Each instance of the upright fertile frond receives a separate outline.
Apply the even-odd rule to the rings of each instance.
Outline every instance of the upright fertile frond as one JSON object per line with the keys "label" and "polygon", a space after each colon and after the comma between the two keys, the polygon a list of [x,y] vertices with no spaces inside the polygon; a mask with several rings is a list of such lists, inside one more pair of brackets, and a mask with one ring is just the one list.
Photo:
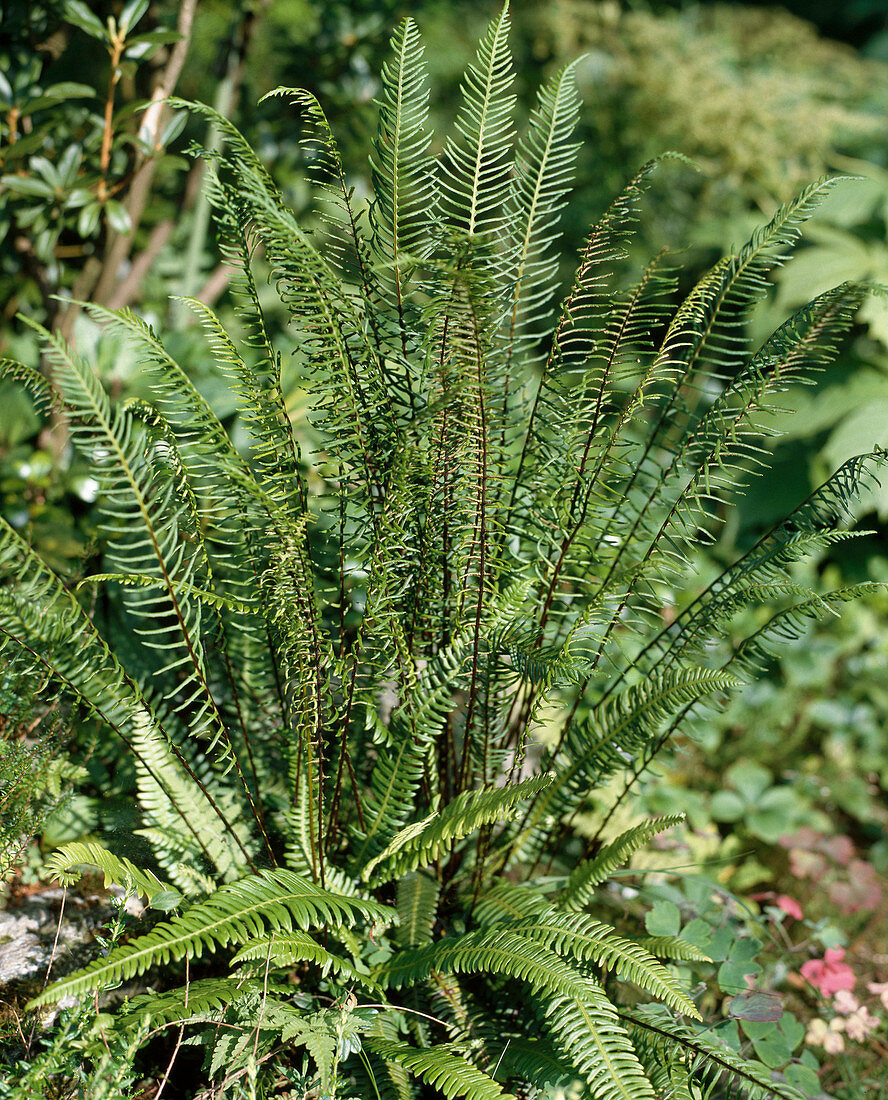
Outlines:
{"label": "upright fertile frond", "polygon": [[530,125],[518,145],[515,157],[515,174],[506,203],[514,252],[509,259],[508,276],[514,283],[508,320],[508,356],[511,360],[521,349],[520,341],[538,341],[544,334],[544,325],[552,309],[551,299],[557,274],[557,261],[552,242],[557,238],[559,214],[566,204],[566,196],[571,186],[579,144],[569,142],[581,111],[574,63],[565,67],[540,88],[537,106],[531,117]]}
{"label": "upright fertile frond", "polygon": [[[838,179],[822,179],[803,190],[797,197],[783,204],[767,224],[757,229],[739,251],[718,264],[697,285],[678,310],[663,342],[659,357],[681,364],[684,379],[699,369],[714,371],[725,370],[738,360],[745,342],[739,330],[750,307],[766,290],[765,278],[768,271],[786,259],[785,250],[799,238],[801,224],[812,214]],[[681,392],[677,387],[666,407],[672,407]]]}
{"label": "upright fertile frond", "polygon": [[[264,321],[255,298],[255,288],[246,273],[241,283],[245,301],[241,304],[242,319],[251,321],[254,331],[254,348],[265,353],[256,364],[248,366],[216,315],[208,306],[196,299],[184,298],[176,299],[194,313],[206,333],[218,367],[229,377],[233,390],[241,399],[243,420],[251,434],[258,479],[249,471],[244,485],[246,501],[262,508],[275,523],[297,523],[305,513],[307,492],[299,468],[299,452],[292,435],[280,388],[280,357],[271,350],[264,333]],[[287,456],[291,461],[284,466],[282,456]]]}
{"label": "upright fertile frond", "polygon": [[478,236],[493,244],[506,224],[504,205],[509,183],[508,156],[514,134],[512,113],[516,98],[510,91],[513,80],[512,60],[508,45],[510,20],[507,3],[490,24],[479,46],[475,62],[466,72],[462,86],[462,99],[455,126],[460,136],[448,139],[440,173],[441,206],[447,227],[471,237]]}
{"label": "upright fertile frond", "polygon": [[309,147],[310,169],[317,191],[328,200],[324,212],[324,220],[329,232],[323,246],[324,254],[334,259],[342,276],[349,281],[349,291],[357,298],[362,328],[353,334],[353,344],[364,359],[364,385],[376,381],[382,409],[392,416],[398,402],[414,407],[407,357],[398,360],[394,373],[388,359],[405,349],[402,338],[400,349],[391,338],[390,323],[383,313],[384,283],[380,278],[362,227],[364,214],[355,207],[353,192],[346,179],[342,158],[325,113],[314,95],[306,90],[279,87],[262,98],[287,95],[302,113],[305,131],[303,142]]}
{"label": "upright fertile frond", "polygon": [[[639,339],[648,339],[658,299],[669,284],[663,284],[655,264],[621,306],[615,302],[610,287],[618,265],[625,257],[624,245],[636,217],[638,206],[655,168],[663,158],[648,163],[633,177],[590,232],[582,250],[574,282],[562,306],[528,418],[512,494],[512,505],[518,504],[519,530],[525,530],[529,510],[521,505],[520,494],[553,459],[553,448],[566,464],[573,449],[575,435],[582,429],[585,438],[593,441],[613,403],[612,393],[622,377],[623,361]],[[579,373],[585,381],[578,394],[575,388]]]}
{"label": "upright fertile frond", "polygon": [[813,620],[828,614],[837,614],[836,608],[844,603],[886,590],[886,585],[874,582],[865,582],[835,590],[824,595],[812,594],[806,599],[777,612],[761,627],[741,642],[724,666],[738,669],[750,677],[758,675],[771,664],[786,643],[800,638]]}
{"label": "upright fertile frond", "polygon": [[[760,417],[774,410],[769,400],[799,376],[817,369],[835,355],[837,337],[848,330],[862,301],[864,289],[851,283],[826,293],[784,324],[725,388],[675,448],[669,462],[660,475],[658,485],[663,497],[670,482],[681,478],[684,484],[652,538],[648,557],[658,542],[674,545],[678,540],[688,541],[697,523],[705,522],[704,510],[707,501],[718,501],[733,485],[735,468],[743,461],[757,461],[763,430]],[[633,527],[650,538],[642,519],[651,506],[646,502]],[[652,487],[647,501],[656,499],[657,491]]]}
{"label": "upright fertile frond", "polygon": [[[367,498],[372,496],[391,454],[382,444],[392,413],[377,342],[334,267],[320,252],[284,202],[239,132],[210,108],[194,106],[221,128],[230,147],[224,169],[233,175],[233,186],[220,181],[212,196],[224,233],[223,241],[242,273],[241,288],[253,326],[267,345],[251,271],[254,244],[262,244],[280,295],[300,336],[300,351],[313,378],[318,420],[327,435],[328,443],[346,469],[355,471]],[[267,393],[286,420],[280,393],[280,355],[266,346]],[[271,461],[281,452],[270,445],[267,452]]]}
{"label": "upright fertile frond", "polygon": [[408,334],[405,311],[410,308],[408,297],[413,272],[433,246],[433,213],[437,200],[433,160],[429,153],[431,133],[428,127],[428,109],[429,97],[424,53],[416,23],[407,17],[401,22],[390,43],[391,55],[382,72],[377,135],[374,140],[375,155],[371,158],[374,196],[370,211],[374,248],[379,258],[379,277],[390,287],[402,340],[402,350],[406,355]]}
{"label": "upright fertile frond", "polygon": [[[750,307],[767,293],[767,273],[785,259],[784,251],[798,238],[801,224],[811,214],[835,181],[823,179],[780,208],[766,226],[758,228],[738,253],[719,262],[696,286],[676,312],[654,362],[654,370],[666,370],[673,379],[666,397],[657,402],[657,417],[640,454],[634,460],[631,477],[622,489],[629,508],[619,508],[619,524],[630,529],[614,562],[619,562],[636,543],[636,535],[647,542],[646,518],[655,501],[660,501],[664,485],[684,474],[683,457],[701,422],[708,422],[707,413],[696,411],[705,398],[699,384],[705,376],[723,377],[742,364],[745,345],[743,329]],[[598,538],[596,550],[612,533],[619,506],[614,505],[612,519]],[[664,470],[656,461],[655,447],[664,446],[670,456]],[[685,518],[677,502],[669,515]],[[758,391],[747,391],[747,400],[754,404]],[[722,434],[713,446],[721,445],[725,438]],[[709,469],[705,461],[697,470]],[[648,544],[654,547],[659,536]]]}

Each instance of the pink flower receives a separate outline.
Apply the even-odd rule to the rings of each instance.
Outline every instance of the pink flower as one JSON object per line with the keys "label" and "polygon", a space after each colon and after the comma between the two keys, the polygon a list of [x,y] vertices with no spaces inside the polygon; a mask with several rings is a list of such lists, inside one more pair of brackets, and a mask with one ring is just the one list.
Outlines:
{"label": "pink flower", "polygon": [[879,983],[875,982],[869,982],[867,986],[868,991],[874,995],[878,995],[884,1008],[888,1010],[888,982]]}
{"label": "pink flower", "polygon": [[845,1019],[845,1029],[850,1038],[858,1042],[864,1041],[868,1033],[878,1028],[880,1024],[879,1018],[872,1015],[864,1005]]}
{"label": "pink flower", "polygon": [[847,868],[848,881],[836,882],[829,885],[828,892],[831,902],[847,915],[863,910],[876,909],[882,898],[882,888],[879,876],[871,864],[859,859],[852,859]]}
{"label": "pink flower", "polygon": [[854,994],[846,990],[839,990],[835,995],[833,1002],[833,1008],[843,1015],[849,1015],[857,1011],[859,1007],[859,1003]]}
{"label": "pink flower", "polygon": [[797,920],[803,919],[803,913],[801,907],[797,901],[785,894],[780,894],[775,901],[775,905],[790,917]]}
{"label": "pink flower", "polygon": [[851,968],[843,962],[845,951],[840,949],[826,949],[824,959],[810,960],[801,966],[800,973],[808,982],[825,996],[830,996],[842,990],[852,990],[857,981]]}

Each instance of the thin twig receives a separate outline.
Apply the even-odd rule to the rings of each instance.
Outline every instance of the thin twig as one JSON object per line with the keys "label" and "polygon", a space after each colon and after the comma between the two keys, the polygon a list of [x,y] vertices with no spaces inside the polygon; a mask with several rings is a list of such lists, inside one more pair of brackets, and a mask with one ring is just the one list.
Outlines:
{"label": "thin twig", "polygon": [[[153,1100],[159,1100],[168,1082],[174,1064],[180,1051],[183,1039],[185,1023],[184,1019],[180,1024],[173,1051]],[[190,961],[186,955],[185,963],[186,969],[186,975],[184,1005],[184,1011],[187,1012],[190,986]]]}

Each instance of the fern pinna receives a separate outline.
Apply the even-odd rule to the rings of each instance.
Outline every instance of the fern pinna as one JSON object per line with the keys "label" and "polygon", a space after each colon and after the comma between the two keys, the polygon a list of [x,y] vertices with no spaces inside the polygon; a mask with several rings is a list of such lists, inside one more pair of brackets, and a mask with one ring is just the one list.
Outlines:
{"label": "fern pinna", "polygon": [[[600,901],[610,875],[675,818],[642,821],[627,832],[582,838],[572,825],[597,790],[620,798],[666,743],[760,668],[773,646],[863,587],[823,598],[789,583],[792,562],[839,537],[849,500],[882,459],[877,453],[850,462],[688,604],[663,617],[697,543],[711,539],[744,470],[765,460],[764,425],[782,390],[830,361],[865,292],[847,283],[809,303],[754,352],[744,340],[746,317],[830,182],[813,184],[678,300],[675,262],[664,253],[623,286],[624,246],[656,165],[644,167],[591,229],[560,307],[555,244],[577,150],[570,137],[581,107],[571,66],[545,84],[524,135],[514,135],[508,9],[502,9],[466,74],[454,133],[433,157],[422,43],[409,18],[397,30],[382,81],[370,205],[356,199],[319,103],[299,89],[275,91],[301,120],[324,223],[312,231],[300,224],[254,152],[227,120],[196,104],[225,137],[225,157],[209,160],[211,197],[245,340],[240,347],[205,304],[187,300],[238,400],[251,447],[243,454],[152,328],[132,313],[86,309],[130,341],[152,381],[152,402],[113,403],[88,365],[55,333],[44,332],[49,378],[16,363],[3,368],[64,417],[101,490],[103,562],[75,586],[56,575],[12,526],[0,527],[0,624],[7,661],[42,674],[133,753],[141,836],[155,862],[143,869],[105,844],[67,844],[51,860],[66,881],[91,866],[172,916],[43,992],[39,1005],[168,968],[180,983],[131,1000],[117,1021],[205,1028],[207,1074],[221,1086],[283,1066],[327,1095],[526,1097],[570,1081],[595,1100],[698,1095],[726,1075],[751,1098],[793,1092],[710,1037],[670,961],[701,957],[681,940],[631,940],[608,924]],[[281,386],[282,356],[293,354],[312,401],[310,429],[293,431]],[[292,320],[292,342],[279,349],[268,327],[256,281],[266,270]],[[773,615],[739,645],[729,643],[738,612],[767,603]],[[214,956],[216,973],[195,980],[177,961]]]}

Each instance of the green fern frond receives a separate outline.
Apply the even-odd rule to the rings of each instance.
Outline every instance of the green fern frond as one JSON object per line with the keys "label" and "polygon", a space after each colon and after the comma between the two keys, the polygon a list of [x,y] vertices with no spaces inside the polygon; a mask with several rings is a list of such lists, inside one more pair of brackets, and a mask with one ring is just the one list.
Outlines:
{"label": "green fern frond", "polygon": [[[485,790],[465,791],[451,803],[421,821],[407,827],[395,836],[384,850],[366,865],[361,874],[363,880],[368,881],[372,875],[379,882],[389,881],[430,863],[451,849],[454,843],[463,839],[482,827],[512,816],[518,803],[530,799],[552,782],[553,776],[544,774],[515,785]],[[377,876],[372,874],[382,863],[383,869]]]}
{"label": "green fern frond", "polygon": [[258,966],[247,968],[250,972],[263,971],[267,969],[293,969],[298,963],[308,962],[318,966],[322,976],[333,975],[339,980],[368,988],[380,995],[382,990],[350,962],[321,946],[309,934],[300,932],[283,932],[253,939],[232,958],[232,965],[254,963]]}
{"label": "green fern frond", "polygon": [[615,869],[628,861],[635,852],[645,845],[656,835],[684,821],[685,814],[675,814],[652,819],[641,823],[626,831],[607,845],[593,858],[580,863],[571,874],[564,892],[559,903],[567,909],[581,909],[590,901],[595,887],[608,878]]}
{"label": "green fern frond", "polygon": [[567,1053],[571,1065],[580,1075],[588,1095],[598,1100],[654,1100],[655,1095],[625,1028],[602,992],[592,1004],[566,998],[554,998],[547,1006],[547,1020],[549,1027]]}
{"label": "green fern frond", "polygon": [[411,872],[402,876],[397,885],[397,900],[398,924],[395,931],[397,941],[401,947],[416,947],[430,943],[437,912],[440,890],[440,885],[434,878],[422,872]]}
{"label": "green fern frond", "polygon": [[96,960],[87,967],[54,984],[31,1002],[34,1007],[135,977],[154,965],[166,965],[183,957],[197,958],[206,951],[230,945],[242,945],[270,930],[292,931],[295,926],[302,929],[328,925],[349,924],[355,920],[388,923],[396,918],[394,911],[373,901],[347,898],[325,891],[291,871],[280,869],[257,874],[223,886],[209,898],[193,905],[182,915],[159,925],[151,932],[115,949],[107,958]]}
{"label": "green fern frond", "polygon": [[658,1060],[666,1060],[677,1051],[681,1053],[690,1079],[697,1087],[709,1090],[723,1086],[738,1092],[748,1100],[804,1100],[802,1092],[776,1078],[768,1067],[738,1053],[706,1028],[692,1028],[673,1021],[657,1010],[642,1006],[631,1013],[622,1013],[621,1017],[629,1027],[655,1039],[658,1050]]}
{"label": "green fern frond", "polygon": [[[94,573],[78,582],[78,587],[103,585],[109,583],[117,584],[123,587],[134,587],[151,588],[162,591],[165,586],[161,579],[148,575],[136,573]],[[250,613],[249,605],[236,602],[231,597],[191,585],[184,585],[182,590],[190,598],[196,599],[216,611],[224,610]]]}
{"label": "green fern frond", "polygon": [[536,991],[541,990],[581,1000],[595,995],[595,986],[576,969],[548,947],[509,928],[493,928],[470,933],[460,937],[443,938],[425,947],[401,951],[377,969],[376,978],[394,988],[416,985],[434,974],[484,973],[493,974],[526,982]]}
{"label": "green fern frond", "polygon": [[516,1078],[542,1089],[556,1087],[568,1088],[576,1078],[576,1071],[572,1069],[568,1059],[553,1048],[551,1043],[542,1037],[509,1035],[502,1040],[502,1051],[498,1058],[499,1063],[497,1074],[505,1080]]}
{"label": "green fern frond", "polygon": [[[164,663],[160,672],[178,671],[175,687],[167,691],[166,702],[174,709],[190,709],[190,735],[206,738],[206,751],[217,751],[227,765],[236,762],[228,733],[211,686],[205,650],[205,628],[199,604],[188,593],[201,587],[207,558],[188,503],[191,498],[173,442],[168,438],[155,441],[126,407],[113,407],[93,370],[57,335],[32,324],[43,339],[46,352],[53,365],[52,385],[63,405],[75,443],[91,462],[103,503],[110,561],[122,572],[155,576],[158,590],[134,591],[128,599],[128,608],[139,619],[144,645],[156,649]],[[187,559],[181,551],[180,536],[184,530],[195,538],[195,548]],[[154,463],[145,457],[154,451]]]}
{"label": "green fern frond", "polygon": [[[139,722],[132,731],[132,744],[137,752],[136,779],[145,825],[141,832],[152,842],[157,859],[177,884],[188,894],[195,893],[194,884],[207,880],[194,877],[199,868],[224,881],[232,881],[249,870],[249,860],[256,848],[247,823],[241,817],[231,788],[218,781],[214,783],[212,794],[193,769],[187,770],[171,744],[151,725]],[[177,822],[184,814],[189,823],[189,833],[183,833]],[[208,856],[209,866],[201,868],[202,855]],[[220,818],[226,827],[220,831]]]}
{"label": "green fern frond", "polygon": [[139,994],[126,1002],[123,1023],[148,1016],[154,1026],[164,1023],[198,1023],[205,1020],[217,1022],[221,1013],[229,1006],[241,999],[279,991],[272,982],[267,984],[261,979],[250,979],[242,975],[234,978],[209,978],[193,980],[186,986],[159,993]]}
{"label": "green fern frond", "polygon": [[274,1022],[281,1024],[281,1039],[296,1046],[305,1046],[318,1069],[321,1092],[328,1094],[332,1091],[338,1057],[343,1044],[340,1014],[333,1010],[323,1010],[304,1017],[289,1006],[281,1006],[279,1019]]}
{"label": "green fern frond", "polygon": [[[168,744],[167,760],[173,755],[190,782],[196,785],[210,818],[215,818],[212,835],[218,838],[218,825],[223,825],[223,836],[229,836],[232,826],[163,729],[167,719],[160,716],[136,681],[128,674],[74,596],[12,527],[0,516],[0,576],[16,578],[15,588],[8,584],[0,588],[0,634],[15,651],[24,654],[42,674],[55,679],[70,696],[77,699],[113,731],[134,755],[138,764],[167,801],[178,826],[174,831],[181,835],[182,826],[196,845],[198,856],[213,862],[209,848],[156,760],[146,759],[144,737]],[[236,848],[241,843],[233,836]]]}
{"label": "green fern frond", "polygon": [[57,848],[45,861],[45,869],[58,881],[64,885],[70,885],[76,882],[90,869],[94,868],[102,872],[105,886],[113,885],[137,891],[152,908],[159,900],[165,909],[175,908],[183,899],[177,890],[160,880],[149,870],[142,870],[126,857],[117,856],[96,842],[73,842]]}
{"label": "green fern frond", "polygon": [[560,956],[593,963],[604,971],[613,970],[620,978],[633,982],[650,995],[693,1018],[699,1018],[699,1013],[683,988],[644,945],[618,935],[613,928],[585,914],[566,913],[549,904],[539,892],[525,887],[502,886],[490,891],[474,911],[475,918],[493,934],[497,929],[516,933],[550,949]]}
{"label": "green fern frond", "polygon": [[529,883],[519,885],[506,882],[498,882],[485,892],[473,910],[474,917],[481,925],[496,925],[511,921],[530,920],[537,918],[550,907],[546,894]]}
{"label": "green fern frond", "polygon": [[21,383],[26,387],[30,395],[40,409],[47,412],[53,404],[53,391],[49,381],[41,372],[34,367],[15,360],[0,357],[0,378]]}
{"label": "green fern frond", "polygon": [[427,1050],[420,1050],[406,1043],[380,1039],[372,1035],[366,1037],[366,1044],[372,1052],[384,1059],[401,1065],[413,1075],[427,1082],[447,1098],[464,1097],[468,1100],[494,1100],[499,1097],[505,1100],[515,1100],[499,1083],[466,1060],[465,1053],[458,1048],[450,1048],[440,1045]]}
{"label": "green fern frond", "polygon": [[504,203],[508,187],[507,156],[513,135],[512,113],[516,97],[509,92],[513,81],[512,61],[508,45],[510,18],[507,3],[491,22],[479,46],[475,62],[467,71],[462,86],[462,100],[455,125],[460,137],[447,139],[440,179],[441,205],[450,227],[471,236],[481,235],[492,241],[505,226]]}
{"label": "green fern frond", "polygon": [[859,599],[866,595],[885,591],[888,586],[874,582],[864,582],[821,595],[815,594],[809,598],[776,613],[758,630],[743,641],[725,664],[741,670],[747,675],[753,676],[759,674],[772,663],[783,645],[802,636],[812,620],[821,618],[826,614],[836,614],[836,607],[845,602]]}
{"label": "green fern frond", "polygon": [[563,742],[564,759],[551,766],[556,779],[537,796],[522,823],[520,831],[512,842],[514,851],[518,851],[540,828],[540,843],[548,843],[550,831],[539,826],[549,817],[559,819],[577,808],[588,790],[631,763],[646,746],[656,742],[659,734],[669,721],[714,693],[736,687],[741,682],[723,670],[683,669],[661,678],[652,677],[641,683],[627,687],[600,706],[587,721],[576,721]]}
{"label": "green fern frond", "polygon": [[653,667],[662,662],[669,665],[701,645],[711,633],[711,624],[718,621],[726,604],[735,600],[745,587],[788,579],[787,567],[819,549],[828,547],[833,541],[849,536],[838,526],[850,517],[851,503],[858,492],[877,483],[878,471],[886,462],[886,452],[877,450],[851,458],[820,485],[784,519],[769,529],[732,565],[727,568],[677,615],[673,624],[657,633],[639,654],[640,661],[649,653],[658,655]]}
{"label": "green fern frond", "polygon": [[560,956],[567,956],[583,962],[591,962],[606,972],[612,969],[619,978],[632,982],[651,996],[685,1015],[699,1020],[699,1012],[677,980],[640,945],[616,934],[613,928],[583,914],[561,913],[550,907],[535,917],[512,923],[507,928],[555,951]]}
{"label": "green fern frond", "polygon": [[702,950],[678,937],[670,936],[646,936],[637,940],[639,946],[657,958],[667,959],[708,962],[712,960]]}

